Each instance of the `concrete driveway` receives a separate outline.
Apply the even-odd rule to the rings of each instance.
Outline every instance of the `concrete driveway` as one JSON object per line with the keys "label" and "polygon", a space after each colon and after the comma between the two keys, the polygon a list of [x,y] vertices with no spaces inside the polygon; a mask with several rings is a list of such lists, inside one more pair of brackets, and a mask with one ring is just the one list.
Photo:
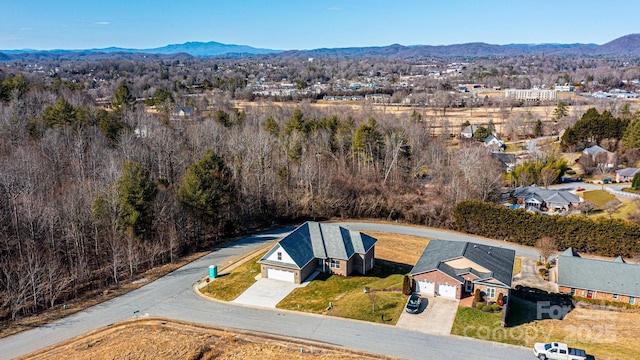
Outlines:
{"label": "concrete driveway", "polygon": [[314,272],[306,281],[301,284],[296,284],[284,281],[262,278],[259,273],[256,278],[258,280],[250,287],[233,301],[232,302],[237,304],[262,307],[267,308],[275,308],[278,303],[292,292],[294,289],[306,286],[318,274]]}
{"label": "concrete driveway", "polygon": [[408,330],[434,335],[449,335],[453,324],[459,303],[459,300],[441,297],[426,296],[423,297],[420,309],[417,314],[411,314],[404,311],[398,320],[396,327]]}

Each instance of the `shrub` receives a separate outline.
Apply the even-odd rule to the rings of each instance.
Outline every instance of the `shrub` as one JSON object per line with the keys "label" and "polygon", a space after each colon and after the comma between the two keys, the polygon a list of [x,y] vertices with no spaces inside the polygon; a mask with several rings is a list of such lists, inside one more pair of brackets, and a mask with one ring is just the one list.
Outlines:
{"label": "shrub", "polygon": [[413,289],[413,281],[408,275],[404,275],[403,281],[403,285],[402,292],[404,295],[409,295],[412,293]]}
{"label": "shrub", "polygon": [[545,269],[548,269],[546,270],[550,269],[551,265],[548,261],[545,265]]}
{"label": "shrub", "polygon": [[492,306],[486,305],[481,308],[481,310],[484,312],[491,312],[492,310]]}
{"label": "shrub", "polygon": [[544,268],[540,268],[542,269],[539,269],[539,272],[541,276],[545,276],[548,275],[548,270]]}
{"label": "shrub", "polygon": [[502,305],[503,303],[503,293],[499,293],[497,297],[497,304]]}
{"label": "shrub", "polygon": [[481,302],[477,302],[475,306],[476,308],[477,309],[482,310],[486,305],[485,303]]}
{"label": "shrub", "polygon": [[542,260],[541,262],[540,260],[536,262],[537,267],[538,266],[541,266],[542,264]]}
{"label": "shrub", "polygon": [[496,304],[494,304],[490,306],[490,310],[493,312],[497,312],[502,310],[500,305]]}
{"label": "shrub", "polygon": [[481,292],[479,288],[476,288],[474,293],[474,297],[473,301],[476,303],[480,303],[482,299],[481,298]]}

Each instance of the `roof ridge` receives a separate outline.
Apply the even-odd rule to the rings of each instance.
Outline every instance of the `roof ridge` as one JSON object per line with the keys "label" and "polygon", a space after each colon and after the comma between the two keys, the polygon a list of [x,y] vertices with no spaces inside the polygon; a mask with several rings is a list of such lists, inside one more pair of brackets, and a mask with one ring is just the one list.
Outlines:
{"label": "roof ridge", "polygon": [[318,222],[313,222],[318,225],[318,231],[319,229],[321,243],[324,251],[325,257],[328,257],[328,254],[326,246],[325,237],[323,230],[323,224]]}

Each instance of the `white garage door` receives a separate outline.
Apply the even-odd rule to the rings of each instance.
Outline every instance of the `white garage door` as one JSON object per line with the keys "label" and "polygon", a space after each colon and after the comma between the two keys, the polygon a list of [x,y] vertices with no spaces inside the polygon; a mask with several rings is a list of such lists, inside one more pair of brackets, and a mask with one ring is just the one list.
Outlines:
{"label": "white garage door", "polygon": [[267,268],[267,278],[271,279],[280,280],[291,282],[294,282],[294,272],[271,268]]}
{"label": "white garage door", "polygon": [[416,283],[416,292],[418,292],[428,294],[433,294],[434,292],[434,283],[432,282],[418,280]]}
{"label": "white garage door", "polygon": [[457,288],[456,286],[447,285],[443,284],[439,284],[438,289],[438,295],[444,297],[452,298],[456,298]]}

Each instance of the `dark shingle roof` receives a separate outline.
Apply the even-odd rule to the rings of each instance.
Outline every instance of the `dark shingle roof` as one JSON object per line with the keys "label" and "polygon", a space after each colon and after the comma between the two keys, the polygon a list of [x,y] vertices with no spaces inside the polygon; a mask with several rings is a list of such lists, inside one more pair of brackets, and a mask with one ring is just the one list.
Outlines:
{"label": "dark shingle roof", "polygon": [[566,206],[572,203],[577,203],[582,202],[582,199],[576,195],[567,191],[561,190],[545,189],[541,188],[534,184],[530,186],[520,186],[514,190],[514,196],[527,198],[531,197],[536,198],[545,202],[549,205],[557,205]]}
{"label": "dark shingle roof", "polygon": [[558,285],[573,288],[584,289],[605,292],[615,294],[640,297],[640,265],[626,263],[621,258],[617,258],[613,261],[579,257],[570,248],[558,256]]}
{"label": "dark shingle roof", "polygon": [[[376,243],[376,239],[360,232],[349,230],[340,226],[315,222],[306,222],[282,239],[278,243],[294,261],[299,268],[301,268],[310,261],[314,259],[325,259],[329,258],[347,260],[356,253],[363,254],[367,253]],[[278,247],[276,244],[272,249],[267,252],[259,262],[261,263],[284,266],[278,262],[277,264],[272,261],[266,260]]]}
{"label": "dark shingle roof", "polygon": [[638,168],[626,168],[622,169],[616,170],[616,173],[621,176],[629,177],[633,177],[636,173],[640,171],[640,169]]}
{"label": "dark shingle roof", "polygon": [[415,275],[437,269],[454,278],[462,283],[464,280],[460,275],[468,269],[456,269],[446,264],[447,261],[463,257],[490,271],[489,273],[474,271],[470,271],[482,279],[494,278],[509,287],[511,286],[513,266],[515,258],[515,251],[510,249],[467,242],[463,242],[443,240],[431,240],[428,245],[412,270],[409,275]]}

